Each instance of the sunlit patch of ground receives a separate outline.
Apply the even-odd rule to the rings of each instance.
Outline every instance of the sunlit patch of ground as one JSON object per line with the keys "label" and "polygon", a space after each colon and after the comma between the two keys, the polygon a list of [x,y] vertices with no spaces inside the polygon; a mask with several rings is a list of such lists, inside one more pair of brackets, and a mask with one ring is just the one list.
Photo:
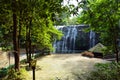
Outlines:
{"label": "sunlit patch of ground", "polygon": [[[80,54],[51,54],[53,55],[49,55],[37,60],[37,66],[41,67],[39,68],[41,69],[37,69],[36,72],[36,80],[55,80],[59,79],[66,80],[78,80],[80,79],[78,75],[85,74],[86,71],[91,70],[93,69],[93,65],[96,63],[104,63],[108,61],[106,61],[101,59],[93,58],[82,57]],[[32,80],[32,71],[30,71],[31,79]]]}

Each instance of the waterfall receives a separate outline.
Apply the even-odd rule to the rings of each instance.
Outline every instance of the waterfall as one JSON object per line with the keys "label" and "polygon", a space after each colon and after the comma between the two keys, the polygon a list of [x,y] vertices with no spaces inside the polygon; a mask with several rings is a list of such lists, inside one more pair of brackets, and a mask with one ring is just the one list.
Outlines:
{"label": "waterfall", "polygon": [[70,26],[57,26],[55,27],[63,33],[62,39],[61,37],[61,40],[58,41],[58,40],[55,41],[53,45],[54,49],[54,53],[75,53],[80,52],[86,50],[87,50],[92,47],[94,46],[97,41],[96,39],[96,35],[95,32],[91,31],[88,33],[84,32],[83,30],[84,28],[88,28],[90,26],[84,25],[74,25]]}
{"label": "waterfall", "polygon": [[[74,53],[75,48],[75,44],[77,33],[77,29],[74,25],[74,27],[71,32],[71,36],[69,36],[71,39],[70,38],[71,46]],[[73,43],[72,44],[72,42],[73,42]]]}
{"label": "waterfall", "polygon": [[57,30],[58,29],[61,31],[63,31],[61,32],[65,35],[63,36],[61,41],[55,41],[53,45],[53,46],[55,49],[54,54],[57,50],[57,52],[64,53],[69,53],[74,52],[75,48],[75,46],[76,42],[75,44],[77,33],[78,32],[76,26],[70,27],[72,26],[67,27],[63,26],[57,26]]}
{"label": "waterfall", "polygon": [[90,37],[89,35],[90,40],[89,44],[90,42],[90,48],[94,46],[95,46],[95,31],[94,33],[91,29],[90,33]]}

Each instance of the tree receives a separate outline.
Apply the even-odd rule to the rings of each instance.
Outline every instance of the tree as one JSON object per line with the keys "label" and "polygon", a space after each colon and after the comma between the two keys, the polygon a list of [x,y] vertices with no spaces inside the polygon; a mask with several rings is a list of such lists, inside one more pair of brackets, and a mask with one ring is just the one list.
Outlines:
{"label": "tree", "polygon": [[[55,39],[59,39],[60,38],[62,34],[56,29],[55,29],[53,25],[55,20],[56,20],[55,15],[56,14],[61,14],[63,9],[61,3],[63,0],[27,0],[6,0],[1,0],[0,3],[0,11],[1,9],[0,16],[0,37],[2,38],[0,43],[6,43],[6,46],[11,45],[10,45],[13,40],[13,51],[15,62],[15,69],[18,70],[19,70],[19,58],[21,43],[25,45],[24,41],[25,42],[26,41],[27,58],[29,57],[31,60],[31,46],[32,44],[36,45],[41,49],[47,48],[52,49],[52,44]],[[7,39],[7,40],[4,39],[8,38]],[[5,45],[3,45],[4,46],[5,48]]]}
{"label": "tree", "polygon": [[[15,59],[14,63],[15,61],[15,69],[18,70],[19,70],[19,48],[18,44],[19,46],[18,41],[19,41],[18,36],[18,20],[17,16],[18,12],[17,8],[18,10],[18,5],[16,0],[11,1],[9,0],[5,1],[7,0],[1,0],[1,4],[0,5],[1,9],[0,18],[1,22],[0,20],[1,26],[0,30],[1,28],[1,32],[0,34],[2,35],[1,37],[3,38],[1,43],[3,44],[2,47],[7,47],[11,46],[11,48],[13,47],[14,61]],[[12,40],[13,42],[13,46],[11,44]]]}
{"label": "tree", "polygon": [[15,51],[13,51],[15,62],[15,70],[19,70],[19,60],[20,62],[19,57],[20,53],[19,51],[19,47],[18,44],[19,46],[18,41],[18,34],[17,29],[18,31],[17,22],[17,6],[16,2],[17,4],[16,0],[12,0],[12,5],[13,19],[13,50]]}
{"label": "tree", "polygon": [[101,40],[108,48],[108,50],[116,54],[116,60],[118,63],[118,59],[119,55],[118,57],[119,48],[118,44],[119,34],[119,25],[118,27],[119,22],[118,22],[120,18],[120,1],[118,0],[82,0],[82,3],[81,1],[80,5],[83,9],[83,10],[79,18],[78,17],[78,22],[84,22],[85,24],[89,24],[91,28],[91,29],[95,31],[101,35]]}
{"label": "tree", "polygon": [[2,39],[1,37],[2,41],[1,43],[2,45],[0,46],[8,48],[8,46],[11,46],[12,48],[11,42],[13,41],[14,50],[13,54],[14,52],[15,64],[15,69],[18,70],[19,70],[19,56],[18,47],[17,40],[18,42],[17,35],[17,22],[16,9],[14,8],[18,7],[16,5],[16,1],[12,1],[12,2],[9,0],[5,1],[7,0],[1,0],[0,3],[1,10],[0,15],[0,20],[1,26],[0,24],[1,27],[0,28],[1,32],[0,30],[1,33],[0,33],[2,36],[1,35]]}
{"label": "tree", "polygon": [[[31,53],[30,49],[31,51],[30,47],[31,49],[31,44],[38,45],[39,43],[39,48],[44,49],[46,47],[50,48],[51,50],[52,45],[51,38],[52,40],[51,36],[54,36],[49,34],[48,33],[48,29],[51,29],[51,31],[55,29],[53,25],[53,16],[54,18],[53,14],[56,13],[58,13],[60,11],[61,7],[60,5],[61,1],[58,0],[56,3],[54,0],[50,1],[52,0],[43,1],[37,0],[36,1],[32,1],[26,2],[26,7],[22,10],[24,10],[25,18],[26,16],[25,20],[26,24],[25,22],[26,30],[26,48],[27,58],[29,57],[31,60]],[[58,32],[57,29],[56,31]]]}

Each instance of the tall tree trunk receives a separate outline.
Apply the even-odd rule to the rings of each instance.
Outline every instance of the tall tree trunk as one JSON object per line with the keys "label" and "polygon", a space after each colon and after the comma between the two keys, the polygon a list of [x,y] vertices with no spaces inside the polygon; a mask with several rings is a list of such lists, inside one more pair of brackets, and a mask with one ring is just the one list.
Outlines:
{"label": "tall tree trunk", "polygon": [[31,60],[31,27],[32,19],[30,19],[29,28],[29,60]]}
{"label": "tall tree trunk", "polygon": [[26,50],[27,62],[29,62],[29,48],[28,35],[28,24],[26,27]]}
{"label": "tall tree trunk", "polygon": [[26,52],[27,58],[27,62],[30,62],[31,58],[31,38],[30,40],[31,35],[30,24],[31,26],[31,21],[27,23],[26,30]]}
{"label": "tall tree trunk", "polygon": [[115,51],[113,51],[116,55],[116,61],[119,62],[119,57],[118,52],[119,54],[118,47],[118,40],[117,42],[118,36],[118,28],[117,28],[115,24],[114,26],[114,22],[109,16],[111,15],[107,14],[109,15],[108,18],[111,24],[110,25],[110,31],[112,40],[113,50]]}
{"label": "tall tree trunk", "polygon": [[22,22],[22,11],[20,11],[20,15],[19,22],[19,28],[18,41],[18,47],[20,50],[20,42],[21,34]]}
{"label": "tall tree trunk", "polygon": [[[26,26],[27,24],[26,29],[26,52],[27,58],[27,62],[30,64],[31,56],[31,25],[32,21],[31,17],[29,21],[29,17],[27,18],[28,20],[26,20]],[[30,66],[30,65],[29,65],[29,66]]]}
{"label": "tall tree trunk", "polygon": [[119,59],[118,51],[119,53],[118,48],[118,40],[117,42],[118,36],[118,32],[116,27],[114,26],[113,25],[111,29],[112,35],[112,39],[113,43],[112,41],[113,45],[114,52],[116,56],[116,60],[118,63]]}
{"label": "tall tree trunk", "polygon": [[31,66],[30,64],[31,58],[32,60],[31,49],[31,27],[32,19],[30,19],[29,28],[28,36],[29,46],[29,68]]}
{"label": "tall tree trunk", "polygon": [[116,28],[114,30],[114,42],[115,46],[114,44],[115,49],[116,59],[117,62],[119,62],[119,57],[118,44],[118,40],[117,42],[118,36],[118,32]]}
{"label": "tall tree trunk", "polygon": [[116,61],[119,62],[119,53],[118,55],[119,51],[118,52],[117,47],[115,51],[116,57]]}
{"label": "tall tree trunk", "polygon": [[15,66],[15,70],[19,70],[19,52],[18,43],[18,39],[17,26],[17,21],[16,8],[17,7],[16,4],[16,0],[12,0],[13,14],[13,45],[14,53],[13,51],[14,56]]}

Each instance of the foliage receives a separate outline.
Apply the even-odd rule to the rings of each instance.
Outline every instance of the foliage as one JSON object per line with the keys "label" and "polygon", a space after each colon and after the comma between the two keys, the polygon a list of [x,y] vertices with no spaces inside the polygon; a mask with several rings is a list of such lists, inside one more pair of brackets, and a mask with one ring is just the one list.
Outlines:
{"label": "foliage", "polygon": [[0,69],[0,78],[2,78],[6,76],[8,72],[8,69],[7,68],[4,68]]}
{"label": "foliage", "polygon": [[[10,48],[11,49],[15,49],[12,51],[16,51],[14,52],[15,60],[15,68],[18,68],[19,66],[19,49],[21,46],[21,44],[24,45],[28,43],[28,45],[26,45],[26,49],[27,48],[29,47],[28,51],[31,55],[30,48],[30,44],[37,46],[40,50],[47,48],[47,49],[51,50],[53,49],[52,46],[54,40],[60,38],[62,34],[56,29],[55,28],[53,25],[56,20],[56,13],[57,15],[61,14],[64,9],[61,4],[63,0],[27,0],[1,0],[0,3],[0,39],[0,46],[2,46],[5,50]],[[13,41],[13,46],[12,44]],[[27,54],[27,49],[26,52]],[[17,52],[18,50],[18,54]]]}
{"label": "foliage", "polygon": [[[54,38],[58,38],[56,37],[59,36],[59,32],[61,36],[61,33],[56,30],[55,29],[53,25],[55,21],[56,22],[57,22],[56,17],[57,15],[61,14],[64,9],[64,8],[60,7],[62,6],[61,4],[62,0],[54,1],[56,0],[47,0],[49,1],[44,0],[40,1],[40,0],[33,1],[29,0],[17,0],[16,3],[17,8],[16,6],[17,23],[18,22],[17,26],[20,27],[21,25],[21,34],[18,35],[21,35],[20,40],[21,40],[23,44],[24,43],[26,32],[26,26],[28,26],[32,27],[31,30],[31,35],[32,33],[31,37],[34,38],[34,36],[38,37],[37,40],[39,39],[40,42],[42,42],[42,46],[40,43],[39,46],[44,47],[44,45],[50,47],[51,47],[52,41],[53,43]],[[3,44],[3,41],[7,40],[6,44],[8,44],[9,45],[12,41],[11,37],[12,29],[11,30],[12,26],[12,5],[11,7],[12,2],[11,1],[7,1],[7,4],[6,1],[2,0],[1,0],[0,5],[1,12],[0,15],[0,24],[1,22],[0,27],[1,25],[0,29],[0,33],[1,37],[0,43],[2,41]],[[37,38],[33,39],[33,43],[37,44],[39,43],[34,41],[36,41],[35,39]],[[36,34],[40,34],[42,36],[36,36]],[[32,18],[32,22],[30,25],[30,21]],[[37,29],[40,29],[40,31],[35,30]],[[20,29],[19,27],[18,32]],[[42,38],[42,39],[39,38],[43,37]],[[4,39],[7,38],[9,39]],[[44,7],[45,6],[47,7]],[[53,36],[54,35],[56,36]],[[51,37],[52,36],[54,37]],[[3,38],[4,37],[6,38]],[[11,41],[8,41],[9,40]]]}
{"label": "foliage", "polygon": [[35,59],[38,58],[45,56],[46,55],[42,53],[38,53],[35,55],[34,56]]}
{"label": "foliage", "polygon": [[120,39],[119,34],[120,36],[119,30],[120,28],[119,27],[120,11],[120,1],[118,0],[86,0],[84,1],[83,1],[79,4],[83,10],[81,14],[80,13],[80,17],[78,17],[78,22],[80,23],[89,24],[91,29],[97,33],[100,34],[101,40],[104,45],[107,46],[107,52],[110,53],[114,53],[116,54],[116,58],[118,62],[118,49],[119,51],[118,41],[119,37]]}
{"label": "foliage", "polygon": [[6,45],[5,47],[5,44],[2,48],[3,51],[7,51],[12,50],[12,46],[10,45]]}
{"label": "foliage", "polygon": [[[37,47],[41,50],[45,48],[49,48],[50,50],[54,49],[52,48],[52,44],[56,39],[60,39],[62,35],[61,32],[54,28],[54,27],[51,21],[49,19],[48,22],[50,24],[44,25],[47,23],[43,21],[45,20],[43,19],[42,18],[40,22],[36,22],[40,24],[38,25],[35,25],[32,31],[32,35],[33,34],[31,37],[33,44],[37,45]],[[40,25],[41,27],[38,26]]]}
{"label": "foliage", "polygon": [[7,4],[11,1],[7,0],[9,1],[3,0],[1,0],[0,3],[0,42],[2,47],[6,47],[6,49],[8,45],[9,46],[12,44],[8,42],[13,41],[11,40],[13,39],[9,38],[12,34],[11,35],[12,32],[11,27],[12,29],[11,25],[12,27],[12,18],[10,4]]}
{"label": "foliage", "polygon": [[14,67],[14,65],[11,65],[6,68],[1,68],[0,71],[0,78],[5,78],[3,77],[7,76],[8,72],[8,70]]}
{"label": "foliage", "polygon": [[25,64],[27,60],[25,59],[24,59],[20,61],[20,64]]}
{"label": "foliage", "polygon": [[[78,14],[81,8],[78,4],[80,4],[81,2],[81,0],[63,0],[63,2],[62,6],[63,4],[62,9],[62,13],[58,15],[56,15],[57,22],[55,22],[55,25],[75,25],[80,23],[78,22],[77,21],[77,17],[76,17]],[[76,2],[77,4],[73,3]]]}
{"label": "foliage", "polygon": [[[120,6],[119,2],[117,2],[114,0],[99,0],[101,1],[95,0],[87,0],[83,7],[86,9],[83,9],[83,10],[79,18],[78,17],[78,22],[81,23],[89,24],[92,30],[96,31],[96,32],[101,34],[101,39],[105,45],[106,44],[108,46],[112,46],[111,45],[110,41],[111,43],[113,40],[114,33],[115,35],[115,32],[112,32],[115,30],[116,32],[117,34],[119,29],[117,28],[119,27],[118,24],[119,24],[118,22],[120,17],[119,14],[120,16],[120,11],[118,7],[119,6]],[[109,48],[111,47],[108,48],[111,49],[114,47]],[[81,5],[83,5],[82,3]],[[112,37],[111,35],[112,35],[113,35]],[[117,36],[118,38],[118,35]]]}
{"label": "foliage", "polygon": [[28,78],[29,76],[26,70],[24,69],[20,69],[20,70],[16,72],[14,69],[10,69],[8,72],[8,76],[7,76],[6,80],[30,80]]}
{"label": "foliage", "polygon": [[120,63],[112,62],[110,63],[97,63],[95,66],[95,70],[91,72],[90,73],[89,78],[88,76],[87,80],[120,80],[120,75],[119,77],[120,73]]}

